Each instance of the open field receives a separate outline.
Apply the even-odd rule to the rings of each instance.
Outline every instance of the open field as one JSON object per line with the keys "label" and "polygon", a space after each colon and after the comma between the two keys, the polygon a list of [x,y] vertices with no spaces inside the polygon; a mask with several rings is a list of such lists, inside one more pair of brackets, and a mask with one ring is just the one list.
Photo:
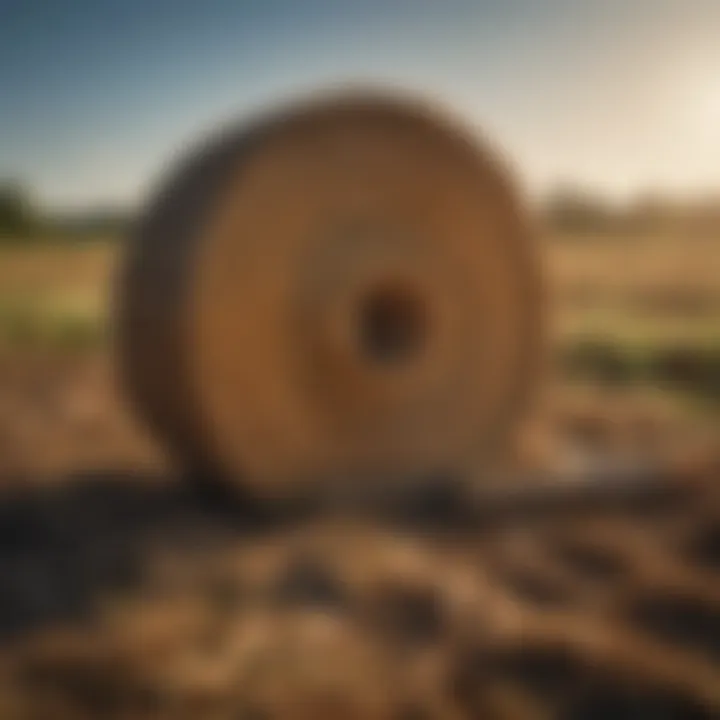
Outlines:
{"label": "open field", "polygon": [[[640,338],[676,338],[718,339],[720,322],[720,231],[717,236],[694,237],[572,236],[547,235],[540,239],[540,247],[548,277],[554,315],[561,338],[593,332],[623,339],[638,332]],[[101,325],[106,319],[112,279],[123,242],[110,239],[87,241],[0,246],[0,307],[21,309],[26,306],[38,315],[77,316]]]}
{"label": "open field", "polygon": [[[554,357],[563,377],[610,384],[658,386],[713,406],[720,400],[720,283],[720,236],[562,236],[555,234],[542,239],[541,245],[549,281]],[[122,243],[108,239],[78,243],[59,243],[0,248],[0,352],[28,348],[61,350],[104,347],[107,343],[113,274]]]}
{"label": "open field", "polygon": [[720,339],[720,234],[716,237],[662,237],[549,238],[544,245],[548,248],[548,265],[562,334],[595,333],[624,340],[636,337],[638,341],[657,339],[692,339],[707,342]]}
{"label": "open field", "polygon": [[[547,277],[552,358],[541,413],[563,426],[582,426],[595,414],[619,436],[654,435],[655,445],[685,444],[685,437],[715,436],[720,420],[720,235],[560,235],[555,232],[539,239]],[[48,471],[120,462],[143,462],[151,453],[128,417],[114,384],[111,345],[111,316],[113,282],[123,244],[120,240],[100,239],[78,242],[48,242],[0,246],[0,448],[4,448],[0,470]],[[88,428],[99,437],[91,445],[78,440]]]}
{"label": "open field", "polygon": [[548,265],[553,293],[554,325],[558,360],[566,374],[590,381],[626,385],[645,385],[684,394],[705,405],[718,403],[720,391],[720,235],[683,236],[670,234],[656,236],[579,238],[547,239]]}
{"label": "open field", "polygon": [[[720,239],[552,238],[543,243],[552,284],[553,334],[558,361],[550,379],[542,419],[548,437],[599,442],[604,452],[633,450],[661,458],[668,452],[684,462],[667,496],[650,502],[483,519],[449,498],[430,497],[403,513],[267,513],[192,491],[130,417],[115,386],[108,342],[108,308],[119,243],[48,244],[0,249],[0,716],[4,720],[195,720],[335,720],[507,720],[615,718],[708,719],[720,716],[720,514],[717,406],[710,391],[717,378],[720,329]],[[563,464],[562,445],[549,444],[551,463]],[[684,361],[660,371],[669,350]]]}
{"label": "open field", "polygon": [[[622,436],[624,425],[661,427],[667,443],[682,436],[713,435],[718,425],[720,389],[720,236],[562,236],[555,234],[540,239],[548,282],[553,361],[548,374],[549,413],[561,423],[581,425],[579,417],[600,416]],[[138,435],[126,414],[113,382],[110,323],[113,282],[123,242],[109,238],[90,241],[13,245],[0,248],[0,383],[3,401],[0,407],[0,448],[5,447],[0,470],[71,470],[74,463],[82,467],[121,461],[145,462],[148,443],[127,438]],[[89,428],[100,438],[89,445],[77,439]]]}
{"label": "open field", "polygon": [[103,338],[111,292],[114,257],[119,245],[111,241],[98,241],[90,244],[63,243],[29,244],[21,246],[0,247],[0,347],[10,350],[34,345],[51,349],[85,342],[96,346]]}

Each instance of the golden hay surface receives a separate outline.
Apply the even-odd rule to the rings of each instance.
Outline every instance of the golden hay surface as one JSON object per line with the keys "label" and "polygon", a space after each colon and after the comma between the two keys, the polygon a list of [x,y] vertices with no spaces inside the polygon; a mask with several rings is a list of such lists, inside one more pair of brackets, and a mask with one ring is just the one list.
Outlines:
{"label": "golden hay surface", "polygon": [[332,95],[292,106],[209,139],[183,159],[141,216],[119,280],[116,315],[118,364],[137,412],[187,465],[218,468],[230,481],[265,497],[299,496],[347,478],[366,483],[432,472],[437,468],[460,474],[484,464],[503,446],[535,387],[542,355],[544,307],[529,224],[502,160],[433,106],[373,92]]}

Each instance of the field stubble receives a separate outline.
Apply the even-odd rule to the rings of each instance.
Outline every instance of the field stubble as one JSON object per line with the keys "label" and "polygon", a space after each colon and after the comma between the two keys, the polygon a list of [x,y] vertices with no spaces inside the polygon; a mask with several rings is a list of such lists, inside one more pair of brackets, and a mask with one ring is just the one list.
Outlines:
{"label": "field stubble", "polygon": [[[0,251],[0,607],[0,717],[21,720],[105,718],[388,718],[564,718],[625,717],[712,718],[720,713],[720,504],[716,468],[708,457],[687,471],[679,496],[657,507],[624,507],[593,516],[532,518],[497,528],[463,523],[461,514],[379,518],[301,515],[272,517],[195,495],[181,484],[156,447],[131,420],[115,387],[106,329],[110,281],[119,246],[112,241]],[[553,281],[554,331],[558,347],[573,348],[589,338],[631,351],[681,345],[679,331],[690,348],[711,347],[720,330],[720,241],[552,238],[546,241],[548,270]],[[597,354],[572,375],[560,364],[544,398],[538,437],[551,464],[560,461],[565,442],[591,444],[607,451],[666,452],[670,446],[689,456],[718,445],[717,414],[677,386],[667,388],[648,375],[599,374]]]}

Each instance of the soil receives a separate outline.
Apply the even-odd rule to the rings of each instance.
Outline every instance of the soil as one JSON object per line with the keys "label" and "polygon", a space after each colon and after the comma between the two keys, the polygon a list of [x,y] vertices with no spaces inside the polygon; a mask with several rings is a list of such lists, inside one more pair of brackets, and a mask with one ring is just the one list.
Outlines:
{"label": "soil", "polygon": [[386,718],[390,720],[476,718],[710,718],[720,716],[720,465],[713,456],[712,423],[691,421],[652,399],[598,397],[592,391],[556,391],[543,417],[542,456],[558,467],[570,466],[569,451],[665,453],[682,460],[664,494],[574,507],[535,507],[500,517],[436,495],[403,507],[303,507],[272,509],[206,492],[174,468],[130,416],[114,386],[112,368],[103,353],[3,357],[0,366],[0,717],[11,719],[153,718]]}

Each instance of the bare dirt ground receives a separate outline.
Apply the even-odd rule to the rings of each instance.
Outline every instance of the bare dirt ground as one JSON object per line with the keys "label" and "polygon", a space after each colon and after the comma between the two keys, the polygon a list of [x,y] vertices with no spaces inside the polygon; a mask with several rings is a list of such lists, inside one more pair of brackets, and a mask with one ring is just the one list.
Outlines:
{"label": "bare dirt ground", "polygon": [[[571,386],[564,377],[552,378],[517,459],[522,467],[576,473],[609,457],[680,462],[672,483],[652,499],[628,495],[614,503],[532,504],[506,512],[486,511],[431,488],[401,507],[285,508],[274,512],[201,491],[186,481],[131,418],[117,390],[103,330],[117,244],[86,244],[5,250],[0,261],[0,719],[16,720],[314,719],[645,718],[665,720],[720,717],[720,433],[716,409],[703,408],[640,377],[641,385]],[[717,336],[720,301],[717,289],[720,256],[716,239],[694,239],[692,244],[668,239],[571,239],[550,244],[548,256],[559,334],[590,333],[627,347],[688,342],[690,349]]]}
{"label": "bare dirt ground", "polygon": [[[533,510],[503,517],[476,515],[450,497],[434,496],[403,511],[290,509],[276,514],[191,491],[129,417],[113,386],[113,372],[103,351],[96,352],[5,356],[0,373],[0,640],[0,717],[9,719],[152,718],[552,718],[712,718],[720,714],[720,474],[707,456],[679,475],[680,485],[666,496],[574,510]],[[696,456],[700,427],[656,400],[567,391],[556,394],[544,422],[556,432],[611,448],[675,446],[679,455]]]}

